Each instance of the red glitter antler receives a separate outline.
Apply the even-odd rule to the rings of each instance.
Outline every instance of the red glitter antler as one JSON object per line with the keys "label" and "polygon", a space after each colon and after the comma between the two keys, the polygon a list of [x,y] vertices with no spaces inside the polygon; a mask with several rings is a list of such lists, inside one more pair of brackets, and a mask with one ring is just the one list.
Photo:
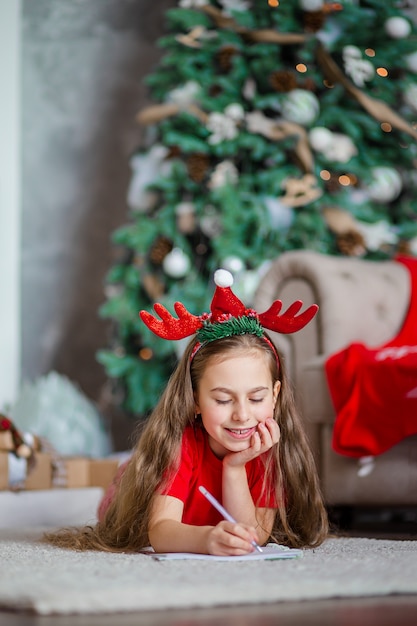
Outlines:
{"label": "red glitter antler", "polygon": [[144,310],[140,311],[140,316],[142,320],[153,333],[164,339],[177,340],[187,337],[195,333],[202,325],[201,318],[188,312],[184,305],[177,301],[174,305],[175,312],[178,316],[178,319],[172,316],[164,306],[158,303],[154,303],[154,309],[161,319],[159,321],[155,316]]}
{"label": "red glitter antler", "polygon": [[262,326],[269,330],[286,334],[297,332],[309,323],[315,315],[319,307],[314,303],[302,313],[297,315],[303,305],[302,301],[298,300],[292,303],[285,312],[279,315],[282,307],[282,301],[276,300],[267,311],[259,315],[259,320]]}
{"label": "red glitter antler", "polygon": [[147,327],[155,334],[164,339],[178,340],[192,335],[206,324],[220,324],[233,318],[254,317],[258,319],[261,326],[269,330],[286,334],[296,332],[308,324],[316,314],[319,307],[315,304],[311,305],[302,313],[298,314],[303,305],[302,301],[294,301],[284,313],[280,314],[282,307],[282,301],[276,300],[265,313],[257,314],[253,309],[247,309],[240,299],[231,290],[233,279],[232,275],[227,270],[216,270],[214,277],[216,287],[210,308],[211,312],[196,316],[190,313],[181,302],[176,302],[173,306],[178,317],[176,318],[160,303],[154,303],[154,310],[161,319],[157,319],[154,315],[144,310],[140,311],[140,317]]}

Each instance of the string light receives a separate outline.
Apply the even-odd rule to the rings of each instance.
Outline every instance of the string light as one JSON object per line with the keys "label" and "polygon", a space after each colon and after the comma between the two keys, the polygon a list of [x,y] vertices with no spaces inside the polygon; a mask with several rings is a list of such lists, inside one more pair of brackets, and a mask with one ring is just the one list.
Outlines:
{"label": "string light", "polygon": [[384,123],[381,123],[381,128],[383,131],[388,133],[392,131],[392,127],[390,123],[386,122],[382,122]]}
{"label": "string light", "polygon": [[279,0],[268,0],[268,2],[269,6],[274,7],[278,7],[279,5]]}
{"label": "string light", "polygon": [[331,2],[333,3],[328,3],[323,6],[323,11],[326,13],[330,13],[334,11],[339,11],[343,10],[343,6],[341,3],[335,2]]}
{"label": "string light", "polygon": [[298,63],[295,68],[298,72],[303,73],[307,72],[307,67],[306,65],[302,63]]}
{"label": "string light", "polygon": [[374,52],[376,51],[370,48],[366,48],[368,49],[365,49],[365,54],[370,57],[375,57],[376,53]]}
{"label": "string light", "polygon": [[323,170],[320,172],[320,176],[322,179],[323,180],[327,181],[331,179],[331,175],[329,171],[327,170]]}
{"label": "string light", "polygon": [[351,180],[349,176],[345,174],[339,176],[338,180],[341,186],[348,186],[351,184]]}
{"label": "string light", "polygon": [[153,358],[153,351],[149,348],[147,347],[143,347],[139,352],[139,356],[142,360],[147,361]]}
{"label": "string light", "polygon": [[380,68],[377,68],[376,72],[379,76],[383,77],[387,77],[388,75],[388,71],[387,69],[383,67],[378,67]]}
{"label": "string light", "polygon": [[334,88],[334,84],[329,81],[326,79],[322,81],[324,82],[323,83],[325,87],[329,89],[333,89]]}

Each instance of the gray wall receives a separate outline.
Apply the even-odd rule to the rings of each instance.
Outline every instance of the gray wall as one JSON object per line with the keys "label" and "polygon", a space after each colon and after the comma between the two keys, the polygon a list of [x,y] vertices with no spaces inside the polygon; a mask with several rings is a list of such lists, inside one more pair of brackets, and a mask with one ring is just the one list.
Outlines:
{"label": "gray wall", "polygon": [[171,0],[24,0],[22,20],[22,261],[22,379],[31,381],[53,369],[75,381],[90,398],[97,400],[105,380],[104,371],[95,361],[96,350],[106,346],[109,324],[100,320],[96,311],[104,300],[104,278],[112,264],[114,252],[110,239],[113,229],[127,221],[126,191],[130,176],[129,155],[140,143],[143,131],[135,122],[135,113],[150,101],[142,77],[150,73],[161,53],[155,41],[163,33],[164,12],[176,3]]}

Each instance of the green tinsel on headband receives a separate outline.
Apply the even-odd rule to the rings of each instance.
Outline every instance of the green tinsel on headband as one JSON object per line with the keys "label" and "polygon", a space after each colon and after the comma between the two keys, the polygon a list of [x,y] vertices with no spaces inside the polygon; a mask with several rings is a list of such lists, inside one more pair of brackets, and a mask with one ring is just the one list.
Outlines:
{"label": "green tinsel on headband", "polygon": [[197,331],[196,335],[199,342],[203,344],[209,342],[219,339],[236,335],[251,334],[262,337],[264,333],[263,329],[259,321],[256,317],[252,317],[244,316],[245,317],[232,318],[224,322],[212,323],[208,320],[204,322],[204,326]]}

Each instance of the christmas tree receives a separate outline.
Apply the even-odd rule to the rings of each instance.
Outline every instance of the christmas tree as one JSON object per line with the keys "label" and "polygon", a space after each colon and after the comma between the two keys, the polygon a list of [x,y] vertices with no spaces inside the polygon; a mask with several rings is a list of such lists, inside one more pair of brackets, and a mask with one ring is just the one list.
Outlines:
{"label": "christmas tree", "polygon": [[299,248],[309,248],[329,254],[380,258],[402,253],[417,254],[417,77],[417,29],[406,11],[408,3],[391,0],[346,0],[339,2],[316,0],[184,0],[166,14],[168,34],[159,41],[164,51],[162,60],[147,80],[154,104],[138,114],[138,122],[146,128],[144,143],[131,158],[132,177],[127,197],[130,214],[128,223],[114,232],[114,243],[121,254],[108,274],[107,299],[99,314],[114,321],[111,344],[97,356],[111,378],[123,392],[122,406],[136,415],[145,415],[155,404],[183,346],[155,338],[142,323],[137,313],[159,301],[173,313],[173,303],[180,299],[191,313],[208,312],[212,289],[210,276],[218,266],[231,270],[235,278],[234,290],[249,307],[256,286],[269,261],[284,251]]}

